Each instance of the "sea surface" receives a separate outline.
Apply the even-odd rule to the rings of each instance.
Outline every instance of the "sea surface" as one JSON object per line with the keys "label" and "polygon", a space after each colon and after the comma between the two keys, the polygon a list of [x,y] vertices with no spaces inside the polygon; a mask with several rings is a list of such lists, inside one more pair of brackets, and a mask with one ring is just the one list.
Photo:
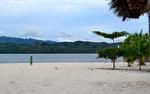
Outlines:
{"label": "sea surface", "polygon": [[[33,63],[46,63],[57,62],[55,63],[60,62],[71,62],[69,63],[74,62],[80,62],[78,63],[83,62],[109,62],[112,60],[108,60],[101,58],[98,59],[97,56],[97,54],[0,54],[0,63],[29,63],[31,55],[33,58]],[[116,61],[124,61],[122,60],[124,59],[120,58]]]}

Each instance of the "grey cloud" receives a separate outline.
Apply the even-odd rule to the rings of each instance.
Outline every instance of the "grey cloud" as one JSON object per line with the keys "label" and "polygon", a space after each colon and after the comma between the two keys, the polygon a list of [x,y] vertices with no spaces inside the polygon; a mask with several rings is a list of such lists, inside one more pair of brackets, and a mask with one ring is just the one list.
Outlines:
{"label": "grey cloud", "polygon": [[62,32],[61,37],[64,38],[71,38],[75,36],[66,32]]}
{"label": "grey cloud", "polygon": [[35,27],[29,27],[26,31],[22,33],[22,37],[32,37],[37,38],[42,36],[40,35],[38,29]]}
{"label": "grey cloud", "polygon": [[76,38],[74,35],[68,32],[63,31],[65,32],[61,32],[59,37],[58,38],[57,37],[58,41],[74,41]]}

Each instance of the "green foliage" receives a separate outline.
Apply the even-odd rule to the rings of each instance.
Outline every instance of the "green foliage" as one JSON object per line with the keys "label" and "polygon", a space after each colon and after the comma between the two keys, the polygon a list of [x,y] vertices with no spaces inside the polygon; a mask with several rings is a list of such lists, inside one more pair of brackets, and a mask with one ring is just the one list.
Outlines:
{"label": "green foliage", "polygon": [[122,49],[118,48],[110,48],[108,49],[100,50],[96,53],[98,53],[98,57],[100,58],[111,59],[113,63],[113,69],[115,69],[115,62],[118,57],[122,56]]}
{"label": "green foliage", "polygon": [[52,44],[44,43],[37,43],[33,45],[29,44],[22,44],[6,43],[0,43],[0,53],[96,53],[96,51],[100,49],[109,48],[116,47],[122,43],[114,43],[116,44],[109,43],[105,43],[101,42],[103,43],[93,42],[86,42],[78,41],[76,42],[65,42]]}
{"label": "green foliage", "polygon": [[[110,48],[108,49],[100,50],[96,53],[98,53],[99,58],[111,59],[113,63],[113,69],[115,69],[115,62],[118,57],[122,56],[122,50],[119,48]],[[119,37],[126,36],[129,34],[129,33],[125,31],[119,32],[114,32],[110,34],[108,34],[104,32],[96,31],[94,31],[92,32],[98,35],[105,37],[103,38],[108,38],[113,40],[113,44],[114,43],[114,39]]]}
{"label": "green foliage", "polygon": [[125,40],[122,46],[122,48],[124,51],[124,57],[126,58],[128,62],[134,62],[135,60],[139,60],[140,64],[144,63],[144,59],[145,57],[149,57],[150,55],[150,39],[148,35],[149,34],[145,34],[143,35],[141,30],[141,33],[137,34],[139,33],[136,33],[132,35],[131,35],[126,39]]}
{"label": "green foliage", "polygon": [[105,37],[103,38],[108,38],[113,40],[114,42],[114,39],[119,37],[126,36],[129,34],[129,33],[125,31],[119,32],[114,32],[110,34],[108,34],[104,32],[96,31],[94,31],[92,32],[98,35]]}
{"label": "green foliage", "polygon": [[100,58],[111,59],[112,61],[117,59],[118,57],[122,56],[122,52],[120,48],[107,48],[109,49],[105,49],[97,51],[99,59]]}

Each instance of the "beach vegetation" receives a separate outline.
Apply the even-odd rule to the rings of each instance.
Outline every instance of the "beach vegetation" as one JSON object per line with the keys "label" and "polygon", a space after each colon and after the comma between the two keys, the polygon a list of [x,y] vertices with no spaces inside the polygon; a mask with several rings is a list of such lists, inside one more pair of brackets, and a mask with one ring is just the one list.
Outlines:
{"label": "beach vegetation", "polygon": [[122,56],[122,52],[120,48],[108,48],[110,49],[105,49],[97,51],[98,55],[98,58],[102,58],[109,59],[112,61],[113,65],[113,69],[115,69],[115,63],[117,58],[121,56]]}
{"label": "beach vegetation", "polygon": [[[142,29],[140,33],[130,34],[126,32],[119,32],[117,33],[115,32],[111,34],[113,35],[97,31],[93,32],[97,34],[98,35],[106,37],[104,38],[109,38],[113,39],[123,35],[126,36],[129,34],[129,35],[124,41],[121,46],[120,46],[117,48],[113,47],[115,48],[108,48],[101,50],[97,51],[98,57],[99,58],[111,59],[113,63],[113,69],[115,69],[115,63],[117,58],[122,56],[128,64],[128,67],[131,67],[131,63],[132,64],[136,61],[140,62],[139,63],[139,68],[141,71],[141,65],[145,65],[145,58],[150,56],[150,38],[148,34],[146,33],[147,34],[142,34],[142,30],[143,31]],[[109,37],[112,36],[114,37]]]}
{"label": "beach vegetation", "polygon": [[132,63],[136,60],[139,61],[139,68],[141,71],[141,65],[145,65],[145,60],[144,60],[145,58],[150,56],[150,39],[148,35],[149,34],[142,34],[142,30],[141,33],[137,34],[139,33],[132,34],[128,36],[125,40],[122,45],[122,48],[124,52],[123,56],[128,60],[126,61]]}
{"label": "beach vegetation", "polygon": [[[99,58],[111,59],[111,60],[113,63],[113,69],[115,69],[115,63],[117,58],[123,55],[122,54],[123,51],[118,47],[120,47],[119,44],[117,49],[116,47],[110,48],[106,48],[102,50],[97,51],[98,57]],[[96,34],[97,35],[105,37],[103,38],[108,38],[113,40],[113,44],[114,43],[114,39],[120,37],[124,36],[128,36],[129,33],[125,31],[119,32],[114,32],[110,34],[103,32],[98,31],[94,31],[92,32]]]}
{"label": "beach vegetation", "polygon": [[93,31],[93,33],[95,33],[97,35],[101,36],[105,38],[112,39],[114,44],[114,41],[115,43],[114,39],[119,37],[126,36],[129,34],[129,33],[125,31],[119,32],[115,32],[111,33],[111,34],[99,31]]}
{"label": "beach vegetation", "polygon": [[[150,0],[110,0],[109,6],[110,4],[110,9],[113,10],[114,14],[115,14],[119,17],[122,18],[122,21],[126,21],[126,19],[138,19],[140,16],[145,14],[146,13],[148,14],[149,30],[149,37],[150,35]],[[140,61],[140,64],[138,65],[145,65],[143,58],[142,57],[139,61]],[[139,46],[141,44],[144,42],[141,42],[143,40],[139,40],[138,43],[139,43],[138,47],[139,47],[139,49],[143,47],[141,46]],[[128,60],[126,61],[132,62],[133,60],[129,60],[131,59],[133,59],[133,55],[132,58],[129,58],[131,56],[127,56],[129,57],[125,59],[130,59]],[[149,61],[149,57],[148,54],[146,58],[144,58],[147,61]],[[145,44],[144,46],[148,43],[146,42],[143,43]],[[140,55],[136,56],[139,57],[139,56]],[[142,51],[137,51],[140,52]],[[149,52],[145,53],[146,54]]]}

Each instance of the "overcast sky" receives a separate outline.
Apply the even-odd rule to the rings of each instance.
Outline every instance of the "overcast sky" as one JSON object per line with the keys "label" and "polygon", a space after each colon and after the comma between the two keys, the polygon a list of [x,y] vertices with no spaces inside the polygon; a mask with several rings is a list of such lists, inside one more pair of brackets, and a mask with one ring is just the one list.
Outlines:
{"label": "overcast sky", "polygon": [[[137,20],[132,20],[124,22],[122,22],[122,19],[115,16],[112,11],[109,10],[108,1],[106,0],[0,0],[0,36],[8,36],[26,38],[33,38],[46,40],[59,41],[76,41],[80,40],[85,41],[96,41],[100,42],[104,41],[109,42],[111,41],[93,34],[92,31],[96,30],[103,31],[110,33],[114,31],[123,31],[121,30],[127,31],[132,33],[137,32],[141,32],[139,31],[143,28],[145,33],[146,32],[148,31],[147,15],[143,16],[142,16]],[[124,38],[121,38],[116,40],[116,41],[120,41]]]}

